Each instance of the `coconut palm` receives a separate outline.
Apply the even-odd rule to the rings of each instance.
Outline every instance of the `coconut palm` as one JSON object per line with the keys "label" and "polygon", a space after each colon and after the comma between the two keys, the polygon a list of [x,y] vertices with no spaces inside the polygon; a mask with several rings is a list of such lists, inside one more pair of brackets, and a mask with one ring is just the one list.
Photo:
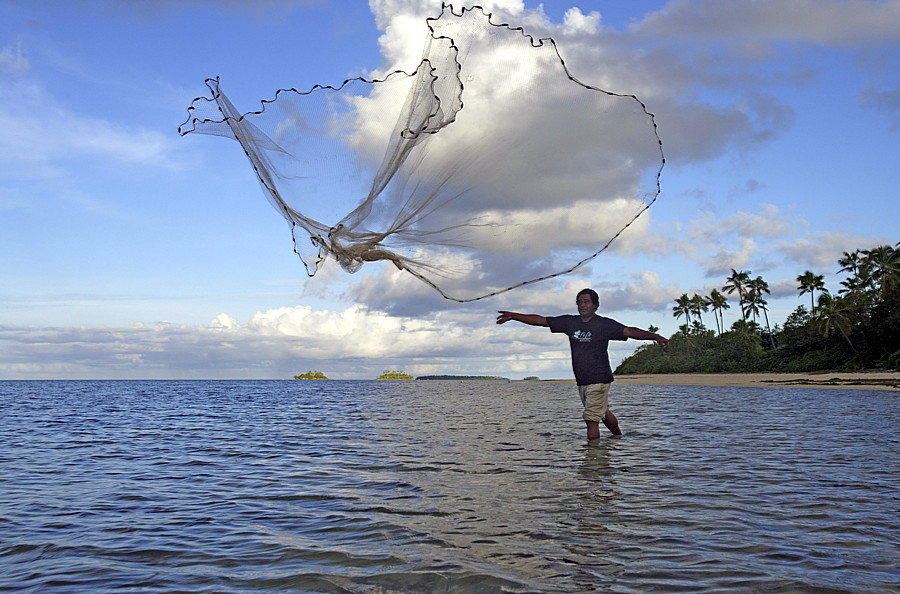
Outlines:
{"label": "coconut palm", "polygon": [[844,252],[838,263],[841,267],[839,272],[848,272],[848,277],[839,283],[845,288],[838,292],[845,293],[863,291],[871,286],[873,281],[871,267],[861,251],[858,249],[851,252]]}
{"label": "coconut palm", "polygon": [[814,323],[820,328],[824,336],[829,336],[835,329],[839,330],[844,339],[854,352],[858,352],[849,337],[851,326],[849,315],[851,308],[847,306],[842,298],[836,298],[827,293],[824,293],[819,296],[818,305],[814,319]]}
{"label": "coconut palm", "polygon": [[691,298],[686,294],[682,294],[679,298],[675,300],[676,304],[672,309],[674,317],[679,318],[683,316],[686,318],[686,325],[690,325],[691,303]]}
{"label": "coconut palm", "polygon": [[716,320],[718,331],[720,335],[724,330],[724,320],[722,316],[723,311],[730,308],[726,297],[720,293],[717,289],[713,289],[710,294],[708,300]]}
{"label": "coconut palm", "polygon": [[730,295],[731,294],[737,292],[741,308],[742,320],[746,321],[746,315],[744,297],[746,290],[746,284],[750,279],[750,271],[738,271],[732,268],[732,275],[726,279],[726,283],[723,287],[723,290]]}
{"label": "coconut palm", "polygon": [[900,251],[889,245],[883,245],[864,252],[863,266],[870,270],[873,279],[879,287],[883,298],[893,289],[900,286]]}
{"label": "coconut palm", "polygon": [[771,343],[773,349],[776,348],[768,319],[766,306],[768,301],[762,296],[770,294],[769,284],[760,276],[758,276],[747,283],[751,297],[750,298],[752,302],[751,307],[753,307],[754,320],[760,309],[763,313]]}
{"label": "coconut palm", "polygon": [[798,288],[801,296],[809,292],[811,296],[811,310],[815,310],[815,302],[814,297],[815,291],[826,292],[823,275],[816,275],[812,272],[808,270],[796,278],[797,282],[801,284]]}
{"label": "coconut palm", "polygon": [[839,258],[838,263],[841,267],[839,272],[847,272],[853,276],[858,276],[862,266],[862,259],[860,251],[858,249],[851,252],[844,251],[841,258]]}
{"label": "coconut palm", "polygon": [[701,326],[703,326],[702,313],[709,312],[709,303],[706,298],[695,293],[690,299],[691,313],[696,315]]}

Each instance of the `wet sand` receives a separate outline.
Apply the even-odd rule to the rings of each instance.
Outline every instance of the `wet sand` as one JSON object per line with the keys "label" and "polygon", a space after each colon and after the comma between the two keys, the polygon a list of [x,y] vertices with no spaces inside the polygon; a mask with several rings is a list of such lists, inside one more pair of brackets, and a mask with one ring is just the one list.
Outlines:
{"label": "wet sand", "polygon": [[660,374],[616,375],[615,382],[622,384],[685,385],[755,387],[782,387],[832,389],[851,389],[900,391],[900,372],[884,371],[866,372],[781,373],[737,373],[707,374]]}

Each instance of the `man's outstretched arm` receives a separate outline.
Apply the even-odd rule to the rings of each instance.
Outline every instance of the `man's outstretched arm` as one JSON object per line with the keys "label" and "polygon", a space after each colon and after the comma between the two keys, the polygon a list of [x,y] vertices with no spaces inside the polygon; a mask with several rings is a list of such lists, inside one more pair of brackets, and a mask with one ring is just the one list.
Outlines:
{"label": "man's outstretched arm", "polygon": [[623,333],[626,338],[641,340],[654,340],[659,346],[664,347],[668,346],[669,341],[668,339],[658,334],[654,333],[634,327],[625,327]]}
{"label": "man's outstretched arm", "polygon": [[537,314],[524,314],[500,310],[496,323],[501,324],[511,320],[519,321],[519,322],[534,326],[548,326],[548,324],[545,317]]}

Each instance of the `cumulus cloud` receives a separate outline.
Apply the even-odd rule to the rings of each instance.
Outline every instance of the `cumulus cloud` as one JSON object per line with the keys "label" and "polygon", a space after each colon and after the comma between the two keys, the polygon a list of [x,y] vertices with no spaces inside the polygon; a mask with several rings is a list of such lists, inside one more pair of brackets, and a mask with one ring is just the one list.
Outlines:
{"label": "cumulus cloud", "polygon": [[[395,317],[354,306],[338,311],[315,310],[306,305],[261,311],[243,324],[223,312],[204,327],[166,323],[138,324],[125,328],[47,327],[0,326],[0,375],[6,378],[28,377],[37,378],[152,378],[227,377],[288,378],[307,369],[321,370],[333,378],[372,379],[387,366],[401,366],[411,374],[438,373],[465,374],[509,372],[512,368],[506,362],[522,355],[521,346],[537,357],[550,353],[550,360],[560,360],[567,346],[546,333],[499,333],[492,316],[483,313],[439,312],[429,319]],[[496,349],[493,356],[485,357],[485,345],[502,344],[508,349]]]}

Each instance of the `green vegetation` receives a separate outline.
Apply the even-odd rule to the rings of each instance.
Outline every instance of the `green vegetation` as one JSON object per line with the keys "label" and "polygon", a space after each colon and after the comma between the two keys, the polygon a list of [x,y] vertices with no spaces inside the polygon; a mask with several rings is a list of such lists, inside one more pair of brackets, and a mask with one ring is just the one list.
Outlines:
{"label": "green vegetation", "polygon": [[328,380],[329,378],[325,376],[323,372],[317,371],[308,371],[300,375],[295,375],[293,379],[300,380]]}
{"label": "green vegetation", "polygon": [[401,371],[392,371],[386,370],[376,380],[411,380],[415,379],[414,377],[405,373]]}
{"label": "green vegetation", "polygon": [[[797,277],[799,295],[810,295],[810,310],[801,304],[781,326],[770,327],[766,297],[770,293],[768,283],[758,276],[754,279],[749,271],[733,271],[721,289],[728,294],[737,294],[742,316],[726,332],[722,312],[730,307],[723,294],[714,289],[708,297],[684,294],[676,300],[672,312],[676,318],[685,317],[685,322],[672,337],[668,349],[660,349],[653,344],[645,344],[618,366],[616,374],[666,373],[855,371],[869,369],[900,369],[900,242],[894,248],[888,245],[843,254],[838,263],[847,275],[836,295],[829,292],[824,283],[824,276],[807,271]],[[711,312],[716,324],[716,330],[706,328],[702,315]]]}

